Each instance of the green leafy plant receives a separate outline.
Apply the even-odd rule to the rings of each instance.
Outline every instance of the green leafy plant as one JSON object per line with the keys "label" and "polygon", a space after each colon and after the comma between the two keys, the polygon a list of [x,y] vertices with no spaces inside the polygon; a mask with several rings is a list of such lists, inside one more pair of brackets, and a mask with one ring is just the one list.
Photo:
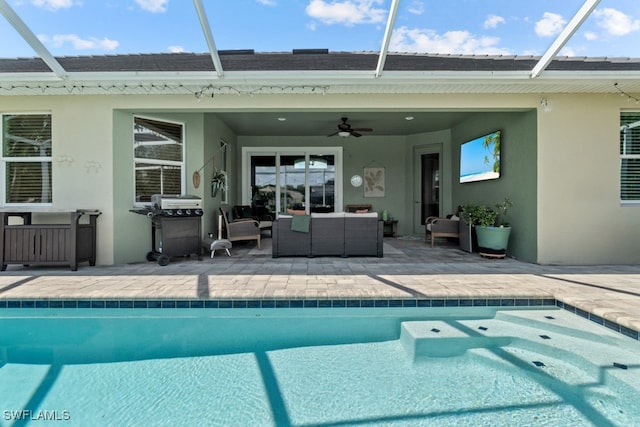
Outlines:
{"label": "green leafy plant", "polygon": [[213,176],[211,180],[211,185],[212,197],[215,197],[219,191],[225,189],[226,181],[226,174],[220,171],[214,170]]}
{"label": "green leafy plant", "polygon": [[492,207],[485,205],[472,204],[463,206],[461,215],[465,222],[472,225],[476,225],[488,227],[506,227],[510,224],[498,220],[506,215],[513,205],[513,203],[506,197],[504,201],[496,204]]}

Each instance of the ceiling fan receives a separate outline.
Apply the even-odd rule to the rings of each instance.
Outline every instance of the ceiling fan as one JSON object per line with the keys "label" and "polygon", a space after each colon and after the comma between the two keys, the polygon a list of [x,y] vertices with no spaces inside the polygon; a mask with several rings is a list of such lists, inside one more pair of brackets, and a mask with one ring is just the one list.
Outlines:
{"label": "ceiling fan", "polygon": [[333,133],[327,136],[329,137],[337,135],[344,138],[351,136],[357,137],[361,137],[363,135],[358,132],[371,132],[374,130],[370,128],[352,128],[348,122],[347,124],[348,118],[343,116],[341,119],[342,123],[337,124],[338,131]]}

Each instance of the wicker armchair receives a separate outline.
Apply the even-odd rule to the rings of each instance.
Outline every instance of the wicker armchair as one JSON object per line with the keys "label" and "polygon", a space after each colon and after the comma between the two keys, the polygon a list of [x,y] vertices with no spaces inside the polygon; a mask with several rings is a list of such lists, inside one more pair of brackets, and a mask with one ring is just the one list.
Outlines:
{"label": "wicker armchair", "polygon": [[258,249],[261,247],[261,236],[259,222],[252,219],[244,219],[229,221],[226,210],[221,207],[220,210],[223,220],[224,227],[226,231],[226,239],[230,241],[247,240],[256,240]]}
{"label": "wicker armchair", "polygon": [[453,219],[437,217],[428,217],[425,222],[425,242],[430,241],[432,249],[434,246],[434,240],[438,237],[459,238],[459,219]]}

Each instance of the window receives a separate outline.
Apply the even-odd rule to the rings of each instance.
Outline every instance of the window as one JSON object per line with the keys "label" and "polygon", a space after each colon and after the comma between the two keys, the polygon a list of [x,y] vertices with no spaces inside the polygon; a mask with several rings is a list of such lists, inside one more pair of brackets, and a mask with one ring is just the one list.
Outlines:
{"label": "window", "polygon": [[155,194],[184,194],[184,160],[183,125],[181,124],[139,117],[134,117],[134,159],[135,181],[135,202],[139,204],[147,204],[151,202],[151,196]]}
{"label": "window", "polygon": [[3,200],[5,204],[52,204],[52,167],[51,148],[52,142],[51,115],[43,113],[37,114],[1,114],[2,152],[0,167],[5,178]]}
{"label": "window", "polygon": [[640,112],[621,112],[620,130],[621,182],[620,191],[621,203],[640,203]]}

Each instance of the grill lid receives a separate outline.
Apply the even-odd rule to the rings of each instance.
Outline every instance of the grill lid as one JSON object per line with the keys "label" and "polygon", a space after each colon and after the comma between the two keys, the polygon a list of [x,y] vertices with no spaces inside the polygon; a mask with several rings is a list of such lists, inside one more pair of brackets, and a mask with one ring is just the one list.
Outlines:
{"label": "grill lid", "polygon": [[179,209],[202,209],[202,198],[192,195],[175,195],[157,194],[151,196],[151,204],[154,209],[161,209],[163,210],[170,209],[174,210]]}

